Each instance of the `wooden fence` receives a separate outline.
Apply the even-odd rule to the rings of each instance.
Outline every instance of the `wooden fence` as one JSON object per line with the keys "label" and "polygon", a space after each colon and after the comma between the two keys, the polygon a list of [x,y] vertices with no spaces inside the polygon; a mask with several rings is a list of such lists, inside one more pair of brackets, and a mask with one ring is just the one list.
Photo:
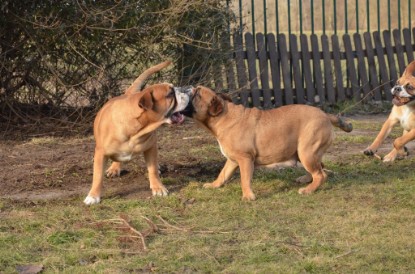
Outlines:
{"label": "wooden fence", "polygon": [[303,34],[299,36],[280,34],[276,36],[271,33],[267,34],[257,33],[254,37],[251,33],[235,34],[230,45],[232,49],[231,58],[222,71],[215,76],[216,91],[224,90],[234,94],[235,103],[267,109],[288,104],[333,104],[347,100],[391,100],[390,90],[396,80],[403,72],[407,64],[414,59],[415,44],[411,41],[415,34],[415,27],[412,32],[408,29],[378,32],[360,34],[356,33],[352,35],[344,34],[341,42],[338,35],[332,35],[329,40],[327,35],[318,36],[314,34],[310,36]]}

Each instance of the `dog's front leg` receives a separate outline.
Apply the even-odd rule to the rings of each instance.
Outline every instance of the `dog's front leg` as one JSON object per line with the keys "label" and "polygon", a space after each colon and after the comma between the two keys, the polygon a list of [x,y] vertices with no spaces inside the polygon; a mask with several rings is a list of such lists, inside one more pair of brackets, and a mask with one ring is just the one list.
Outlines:
{"label": "dog's front leg", "polygon": [[84,202],[86,205],[90,205],[99,203],[102,189],[103,178],[103,174],[104,166],[108,158],[104,155],[104,151],[101,149],[97,149],[96,147],[94,156],[93,173],[93,179],[92,186],[87,197],[85,198]]}
{"label": "dog's front leg", "polygon": [[379,147],[390,133],[393,127],[399,120],[395,118],[389,117],[385,123],[383,125],[379,133],[371,145],[364,150],[364,154],[369,156],[373,156],[376,152]]}
{"label": "dog's front leg", "polygon": [[228,158],[224,166],[219,175],[215,181],[211,183],[207,183],[202,186],[205,188],[217,188],[221,186],[228,181],[235,171],[238,166],[238,163],[229,159]]}
{"label": "dog's front leg", "polygon": [[383,161],[386,162],[391,162],[395,160],[397,156],[401,156],[399,155],[405,156],[407,153],[405,149],[405,144],[415,139],[415,129],[413,129],[408,132],[404,133],[401,137],[399,137],[395,140],[393,144],[394,148],[391,152],[384,157]]}
{"label": "dog's front leg", "polygon": [[168,191],[162,183],[159,176],[158,155],[158,150],[156,142],[151,148],[145,151],[144,152],[144,156],[148,171],[148,174],[150,183],[150,187],[152,191],[153,196],[166,196],[168,193]]}
{"label": "dog's front leg", "polygon": [[256,198],[251,188],[251,183],[253,175],[254,169],[254,162],[252,159],[248,158],[241,158],[243,159],[238,159],[238,163],[240,168],[241,180],[242,193],[243,193],[242,199],[245,200],[251,201],[256,199]]}
{"label": "dog's front leg", "polygon": [[118,176],[120,176],[121,172],[121,163],[116,161],[113,161],[111,165],[106,171],[106,176],[110,178]]}

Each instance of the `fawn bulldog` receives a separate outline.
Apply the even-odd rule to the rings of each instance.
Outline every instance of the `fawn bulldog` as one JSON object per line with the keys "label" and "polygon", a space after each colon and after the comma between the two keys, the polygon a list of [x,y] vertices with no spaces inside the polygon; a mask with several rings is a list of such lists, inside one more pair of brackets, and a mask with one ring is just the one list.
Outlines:
{"label": "fawn bulldog", "polygon": [[333,134],[332,125],[338,127],[347,132],[352,131],[352,125],[344,123],[339,117],[325,113],[317,108],[304,105],[289,105],[270,110],[260,110],[256,108],[246,108],[241,105],[236,105],[231,102],[230,98],[222,94],[217,94],[208,88],[199,86],[193,92],[189,105],[182,113],[192,118],[200,125],[209,131],[216,137],[222,153],[227,159],[224,167],[215,181],[204,185],[205,188],[217,188],[221,186],[231,177],[235,170],[239,167],[241,176],[242,200],[254,200],[255,196],[251,189],[251,184],[254,168],[263,166],[273,168],[295,166],[299,160],[306,170],[308,174],[297,179],[298,182],[311,184],[299,189],[299,194],[308,194],[313,192],[326,180],[327,176],[323,170],[322,157],[332,142]]}
{"label": "fawn bulldog", "polygon": [[171,62],[164,62],[147,70],[137,78],[131,86],[126,90],[125,94],[111,99],[99,111],[94,122],[94,136],[96,144],[94,157],[92,186],[87,197],[83,202],[88,205],[100,203],[104,166],[108,159],[114,160],[106,172],[109,177],[119,175],[121,170],[121,162],[130,160],[135,153],[143,152],[148,171],[150,184],[153,195],[162,196],[167,195],[168,191],[161,182],[158,171],[158,160],[157,139],[155,130],[164,123],[178,124],[183,122],[184,116],[178,112],[185,108],[190,100],[191,88],[178,88],[166,83],[152,85],[139,92],[147,77],[169,65]]}
{"label": "fawn bulldog", "polygon": [[395,139],[393,143],[393,149],[383,159],[384,162],[392,162],[399,156],[407,156],[407,151],[405,144],[415,139],[415,60],[408,65],[403,74],[397,81],[395,86],[391,90],[393,98],[392,102],[394,105],[388,118],[383,125],[379,133],[371,145],[364,150],[364,154],[370,156],[375,155],[378,148],[390,133],[394,125],[395,125],[399,122],[403,130],[403,135]]}

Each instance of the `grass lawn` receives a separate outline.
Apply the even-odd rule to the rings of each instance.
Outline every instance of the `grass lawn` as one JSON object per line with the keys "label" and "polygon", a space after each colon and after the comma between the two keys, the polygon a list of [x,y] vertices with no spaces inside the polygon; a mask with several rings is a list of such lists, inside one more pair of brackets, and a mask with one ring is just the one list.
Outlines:
{"label": "grass lawn", "polygon": [[[175,149],[165,151],[162,147],[176,140],[167,127],[160,130],[161,164],[168,164],[180,161],[187,155],[197,159],[197,165],[208,166],[202,176],[197,171],[174,175],[174,171],[162,177],[169,190],[179,183],[184,185],[164,198],[143,197],[135,199],[104,194],[101,204],[88,207],[83,205],[83,194],[57,199],[13,199],[2,196],[0,203],[0,273],[15,273],[18,266],[37,265],[43,267],[43,273],[126,273],[130,272],[197,273],[364,273],[382,272],[415,273],[415,157],[410,157],[388,165],[374,158],[365,157],[361,152],[375,137],[383,121],[352,118],[355,130],[352,136],[336,130],[337,138],[326,157],[325,166],[330,171],[328,182],[312,195],[302,196],[296,193],[300,186],[293,181],[304,173],[303,169],[267,170],[256,170],[252,188],[258,199],[253,202],[241,202],[240,175],[235,175],[231,181],[220,189],[202,189],[202,184],[213,180],[225,162],[214,139],[192,124],[184,127],[179,133],[181,140]],[[191,136],[194,141],[182,142],[184,136]],[[385,142],[386,150],[391,148],[391,138]],[[393,134],[397,137],[401,131],[397,128]],[[87,187],[91,178],[84,178]]]}

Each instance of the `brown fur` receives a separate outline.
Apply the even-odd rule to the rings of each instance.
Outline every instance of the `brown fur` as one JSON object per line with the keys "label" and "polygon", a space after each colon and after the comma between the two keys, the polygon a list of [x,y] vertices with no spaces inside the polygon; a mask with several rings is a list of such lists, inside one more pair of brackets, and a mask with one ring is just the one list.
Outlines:
{"label": "brown fur", "polygon": [[141,92],[134,92],[141,86],[143,81],[153,73],[168,65],[167,61],[145,71],[123,95],[113,98],[106,103],[98,113],[94,122],[94,135],[96,144],[95,149],[92,186],[87,197],[84,202],[89,205],[100,201],[104,171],[104,167],[108,159],[112,159],[113,162],[106,172],[107,176],[112,177],[120,174],[122,161],[129,160],[133,154],[143,152],[145,159],[149,175],[150,187],[155,195],[167,195],[167,190],[163,185],[159,177],[158,170],[157,139],[155,131],[160,125],[166,122],[166,114],[171,110],[175,103],[174,97],[168,97],[167,95],[172,92],[173,85],[169,84],[157,84],[148,87]]}
{"label": "brown fur", "polygon": [[316,190],[327,178],[321,162],[323,155],[331,144],[333,135],[332,124],[341,128],[346,131],[351,131],[351,125],[345,123],[338,117],[327,114],[317,108],[304,105],[292,105],[270,110],[260,110],[256,108],[246,108],[240,105],[235,105],[219,96],[213,91],[205,87],[197,87],[193,92],[192,106],[194,110],[191,116],[203,127],[213,134],[218,141],[222,152],[228,160],[215,181],[204,185],[207,188],[216,188],[221,186],[231,177],[235,170],[239,167],[241,175],[242,198],[248,200],[254,200],[255,196],[251,189],[251,182],[255,166],[275,167],[296,166],[297,160],[301,162],[309,174],[298,179],[301,182],[310,184],[299,190],[299,194],[308,194]]}

